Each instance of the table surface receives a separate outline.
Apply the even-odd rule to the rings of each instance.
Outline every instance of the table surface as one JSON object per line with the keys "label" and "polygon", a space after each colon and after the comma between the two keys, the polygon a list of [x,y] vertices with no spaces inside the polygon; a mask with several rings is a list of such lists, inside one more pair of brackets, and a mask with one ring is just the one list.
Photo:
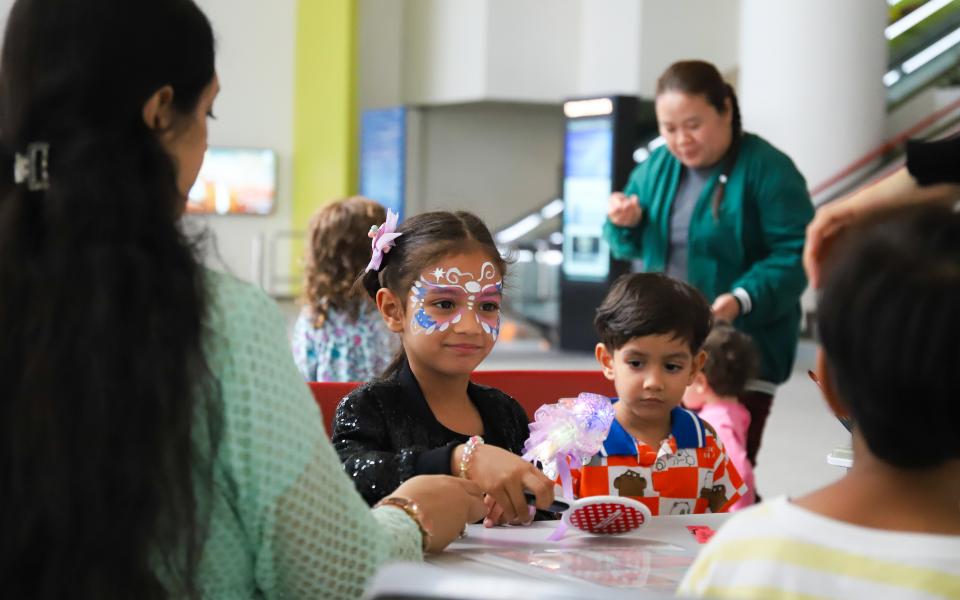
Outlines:
{"label": "table surface", "polygon": [[698,514],[652,517],[645,528],[627,535],[607,536],[590,535],[571,528],[560,541],[548,541],[548,537],[558,525],[560,521],[538,521],[529,526],[485,528],[481,525],[469,525],[466,537],[451,544],[445,552],[426,558],[431,565],[482,575],[494,575],[512,572],[535,578],[556,580],[558,576],[579,582],[619,589],[649,589],[659,591],[672,591],[702,546],[687,526],[705,526],[717,530],[730,514]]}

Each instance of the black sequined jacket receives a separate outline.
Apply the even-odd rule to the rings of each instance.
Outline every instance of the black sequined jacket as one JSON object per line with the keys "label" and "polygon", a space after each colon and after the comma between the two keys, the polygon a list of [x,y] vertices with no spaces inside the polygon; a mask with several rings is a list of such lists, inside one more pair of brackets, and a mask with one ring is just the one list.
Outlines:
{"label": "black sequined jacket", "polygon": [[[429,407],[409,366],[405,362],[400,370],[388,379],[371,381],[354,390],[341,401],[335,413],[332,441],[347,474],[351,477],[362,496],[372,505],[409,478],[422,474],[450,474],[451,453],[456,446],[467,441],[468,436],[449,430],[438,421]],[[500,390],[470,382],[467,393],[482,418],[485,442],[519,454],[529,433],[527,416],[518,402]]]}

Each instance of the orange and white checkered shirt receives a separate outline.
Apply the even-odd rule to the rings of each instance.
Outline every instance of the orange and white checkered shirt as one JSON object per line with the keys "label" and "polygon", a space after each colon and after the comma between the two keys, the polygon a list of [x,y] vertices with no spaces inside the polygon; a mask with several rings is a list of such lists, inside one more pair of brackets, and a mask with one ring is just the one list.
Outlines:
{"label": "orange and white checkered shirt", "polygon": [[574,491],[577,498],[601,495],[627,496],[646,504],[653,515],[687,514],[726,511],[748,490],[724,451],[722,443],[709,427],[694,413],[677,406],[671,413],[671,433],[658,449],[636,441],[615,419],[603,447],[583,468],[573,470]]}

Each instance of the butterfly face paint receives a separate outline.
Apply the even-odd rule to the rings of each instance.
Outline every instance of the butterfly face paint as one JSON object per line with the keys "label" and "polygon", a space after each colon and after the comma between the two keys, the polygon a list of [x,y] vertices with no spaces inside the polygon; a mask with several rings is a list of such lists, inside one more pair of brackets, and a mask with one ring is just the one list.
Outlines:
{"label": "butterfly face paint", "polygon": [[491,261],[483,262],[478,273],[464,272],[456,266],[439,266],[431,271],[422,273],[412,286],[410,296],[411,314],[411,331],[429,336],[436,332],[442,332],[466,319],[473,319],[482,331],[496,341],[500,331],[500,304],[502,296],[502,280],[497,269]]}

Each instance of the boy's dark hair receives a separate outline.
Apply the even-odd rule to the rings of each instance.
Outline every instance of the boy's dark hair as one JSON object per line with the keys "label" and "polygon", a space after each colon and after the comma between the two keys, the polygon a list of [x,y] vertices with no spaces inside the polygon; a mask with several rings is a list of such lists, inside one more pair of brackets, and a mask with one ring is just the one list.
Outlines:
{"label": "boy's dark hair", "polygon": [[634,273],[621,276],[611,287],[597,311],[594,323],[602,343],[612,352],[620,348],[633,338],[651,335],[671,334],[687,342],[693,355],[699,351],[712,325],[713,320],[710,307],[703,295],[697,290],[684,282],[672,279],[661,273]]}
{"label": "boy's dark hair", "polygon": [[737,396],[742,393],[747,382],[756,375],[759,365],[759,359],[756,349],[750,336],[739,331],[726,321],[718,321],[704,342],[703,349],[706,354],[706,359],[703,369],[707,381],[716,394],[722,396]]}
{"label": "boy's dark hair", "polygon": [[818,327],[829,370],[841,398],[853,416],[856,426],[873,455],[895,466],[910,469],[929,468],[960,457],[960,446],[957,442],[957,424],[960,420],[960,405],[956,397],[960,384],[960,233],[960,214],[940,205],[893,212],[849,232],[844,245],[832,253],[835,262],[827,271],[818,309]]}
{"label": "boy's dark hair", "polygon": [[[437,260],[445,256],[464,253],[479,249],[487,253],[505,281],[508,265],[501,255],[489,230],[483,221],[474,214],[464,211],[434,211],[416,215],[400,223],[396,231],[403,234],[385,256],[379,271],[369,271],[362,274],[358,282],[374,301],[380,288],[388,288],[401,298],[405,298],[421,271]],[[385,378],[396,372],[405,359],[403,347],[381,376]]]}

